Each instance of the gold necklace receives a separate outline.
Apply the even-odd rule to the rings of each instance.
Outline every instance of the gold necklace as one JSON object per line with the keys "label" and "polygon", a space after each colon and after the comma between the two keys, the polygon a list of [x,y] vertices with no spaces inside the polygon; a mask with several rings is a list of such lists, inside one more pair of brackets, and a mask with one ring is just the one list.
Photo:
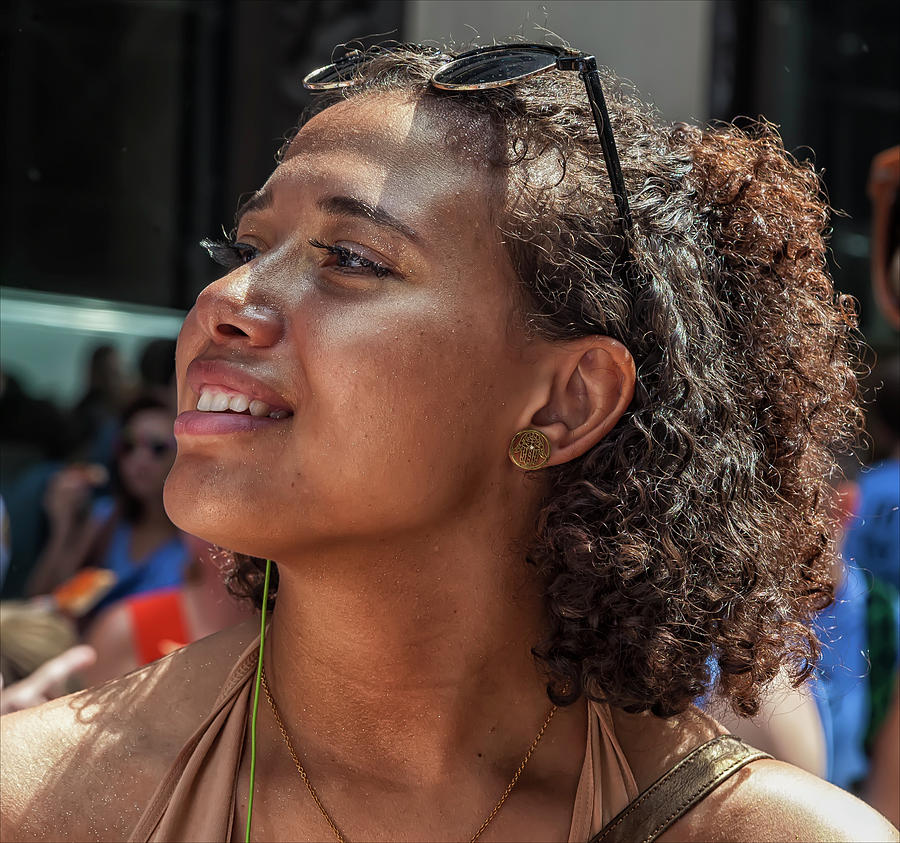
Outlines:
{"label": "gold necklace", "polygon": [[[261,671],[262,685],[277,724],[294,763],[311,797],[319,811],[328,824],[339,843],[347,843],[339,828],[326,810],[301,763],[294,749],[290,738],[284,726],[268,686],[264,666]],[[508,785],[498,801],[480,827],[470,839],[469,843],[475,843],[495,817],[511,793],[557,710],[557,706],[553,705]]]}

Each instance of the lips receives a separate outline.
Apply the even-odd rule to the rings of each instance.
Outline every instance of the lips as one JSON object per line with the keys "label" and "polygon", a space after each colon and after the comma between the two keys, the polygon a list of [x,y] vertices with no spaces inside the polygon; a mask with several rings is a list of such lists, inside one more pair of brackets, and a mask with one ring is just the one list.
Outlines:
{"label": "lips", "polygon": [[188,435],[199,436],[229,434],[260,431],[273,428],[286,423],[282,420],[277,420],[266,417],[258,417],[242,414],[219,412],[206,412],[193,410],[180,413],[174,422],[174,433],[176,438]]}
{"label": "lips", "polygon": [[287,400],[276,390],[244,368],[225,361],[195,359],[187,368],[187,381],[193,393],[194,408],[181,413],[176,420],[174,433],[198,435],[258,430],[281,423],[293,416],[293,409]]}

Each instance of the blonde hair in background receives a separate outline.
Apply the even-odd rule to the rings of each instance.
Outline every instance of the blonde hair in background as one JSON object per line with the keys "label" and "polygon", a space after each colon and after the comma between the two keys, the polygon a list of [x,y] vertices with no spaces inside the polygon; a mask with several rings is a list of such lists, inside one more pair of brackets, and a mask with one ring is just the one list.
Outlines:
{"label": "blonde hair in background", "polygon": [[5,683],[12,683],[29,675],[47,661],[77,644],[77,634],[73,623],[42,604],[30,601],[2,601],[0,605],[0,671]]}

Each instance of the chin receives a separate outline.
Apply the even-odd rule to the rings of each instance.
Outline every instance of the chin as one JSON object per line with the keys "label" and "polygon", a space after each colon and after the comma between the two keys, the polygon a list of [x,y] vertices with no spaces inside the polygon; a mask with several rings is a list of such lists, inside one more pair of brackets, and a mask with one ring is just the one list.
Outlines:
{"label": "chin", "polygon": [[163,492],[164,507],[172,523],[184,532],[217,546],[234,552],[266,558],[275,558],[285,549],[273,543],[272,525],[280,520],[276,514],[278,503],[259,493],[241,487],[241,483],[229,482],[226,474],[220,471],[205,472],[180,459],[172,469],[166,481]]}
{"label": "chin", "polygon": [[224,548],[241,552],[248,552],[232,546],[236,529],[252,515],[228,483],[204,477],[190,466],[176,463],[166,480],[163,492],[164,506],[169,518],[175,526],[187,533]]}

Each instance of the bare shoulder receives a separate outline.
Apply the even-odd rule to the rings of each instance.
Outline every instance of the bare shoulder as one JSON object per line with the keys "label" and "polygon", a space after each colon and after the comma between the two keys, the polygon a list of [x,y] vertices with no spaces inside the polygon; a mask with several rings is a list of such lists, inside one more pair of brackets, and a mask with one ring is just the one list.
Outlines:
{"label": "bare shoulder", "polygon": [[659,718],[647,712],[636,714],[628,714],[619,709],[612,710],[616,737],[627,759],[639,791],[643,791],[696,747],[717,736],[727,734],[727,730],[713,718],[696,707],[690,707],[683,712],[668,718]]}
{"label": "bare shoulder", "polygon": [[210,709],[229,670],[257,632],[252,621],[201,640],[143,668],[99,686],[0,719],[0,827],[3,841],[60,840],[124,840],[176,755]]}
{"label": "bare shoulder", "polygon": [[678,821],[660,837],[660,841],[694,841],[725,840],[751,843],[766,843],[777,841],[842,841],[866,843],[900,840],[897,830],[879,813],[852,795],[799,768],[783,762],[768,759],[753,762],[736,773]]}
{"label": "bare shoulder", "polygon": [[[658,840],[684,842],[726,840],[736,843],[768,843],[775,841],[898,841],[898,831],[879,813],[854,796],[795,766],[779,761],[765,759],[752,762],[733,775],[668,829]],[[613,710],[616,734],[634,775],[639,791],[643,791],[692,750],[718,735],[727,734],[727,729],[706,713],[692,707],[682,713],[665,720],[646,713],[635,715]]]}

